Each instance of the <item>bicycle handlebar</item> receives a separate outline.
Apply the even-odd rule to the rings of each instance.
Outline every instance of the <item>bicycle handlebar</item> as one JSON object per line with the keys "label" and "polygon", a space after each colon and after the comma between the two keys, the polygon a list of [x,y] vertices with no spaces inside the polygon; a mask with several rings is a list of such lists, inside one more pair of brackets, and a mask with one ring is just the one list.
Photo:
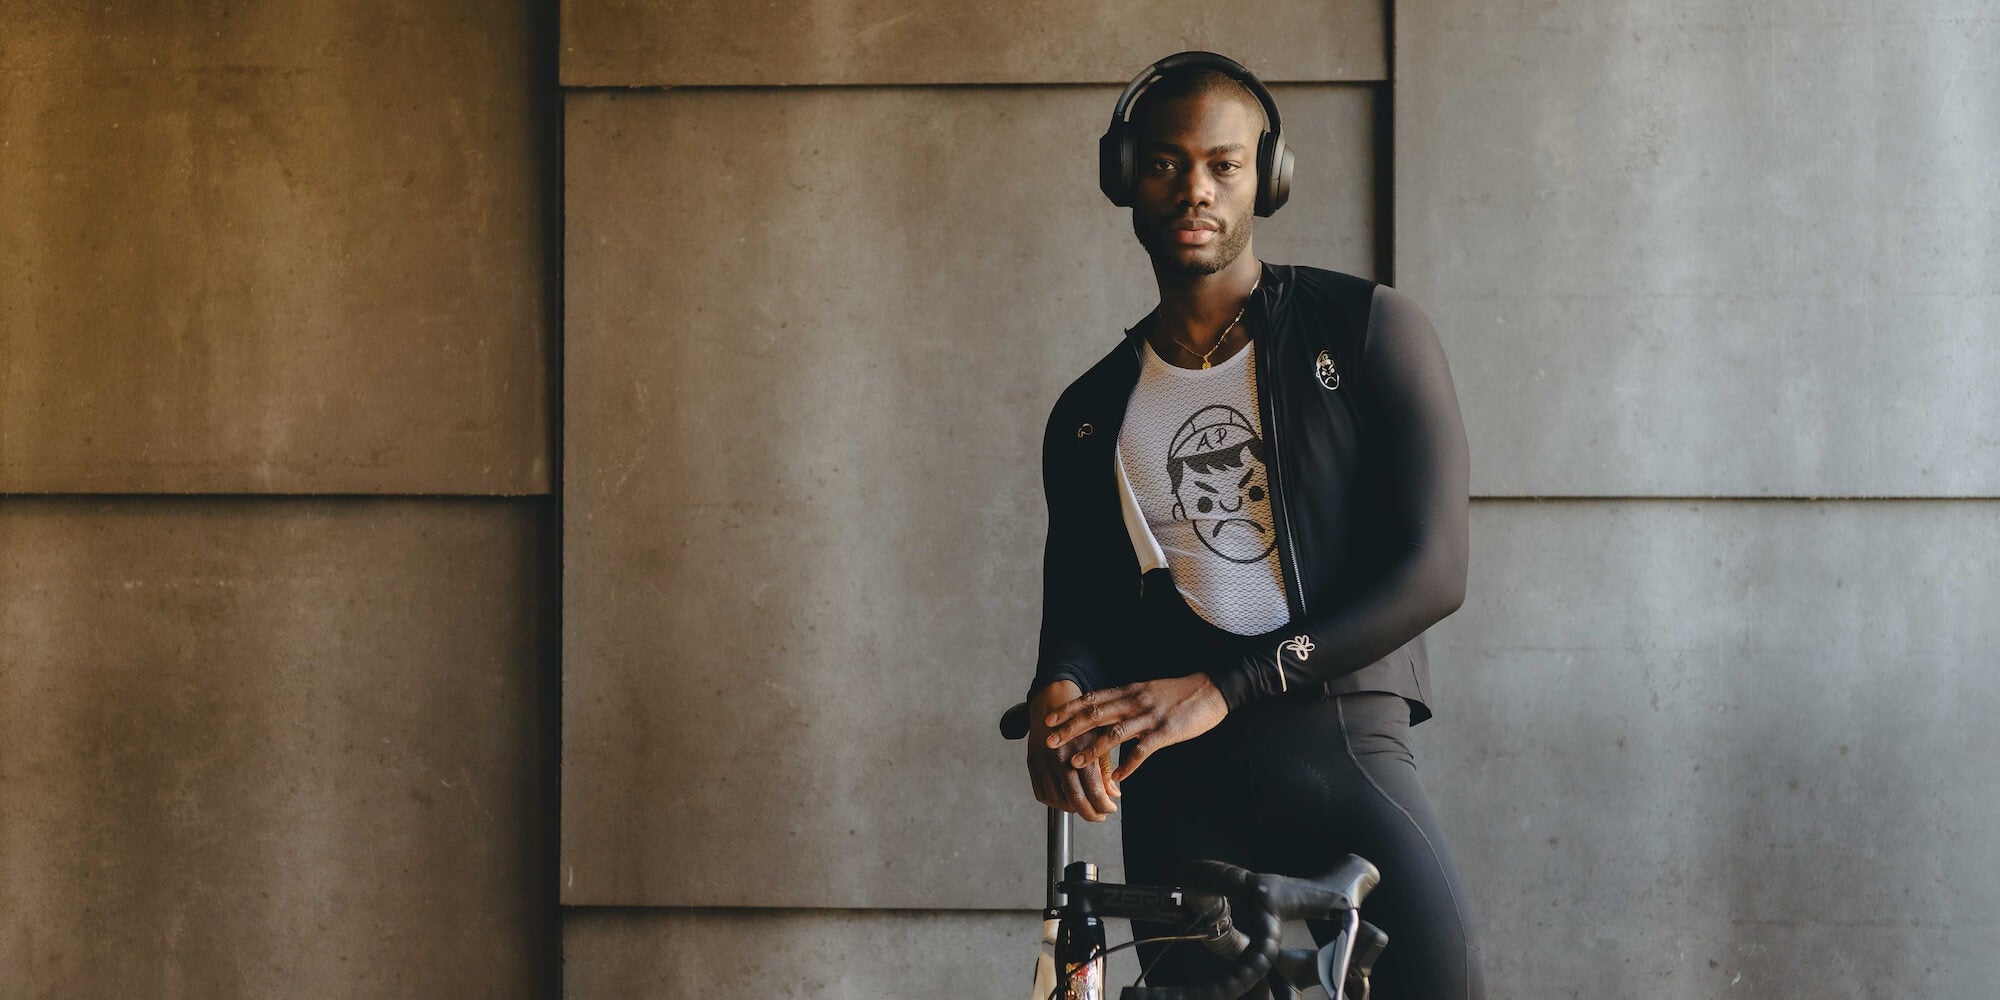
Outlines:
{"label": "bicycle handlebar", "polygon": [[[1282,953],[1286,961],[1280,963],[1281,921],[1289,919],[1327,920],[1357,910],[1381,878],[1378,868],[1363,858],[1351,854],[1332,870],[1312,878],[1255,873],[1214,859],[1196,862],[1188,867],[1177,908],[1164,899],[1165,892],[1144,886],[1059,882],[1058,888],[1100,915],[1158,922],[1182,922],[1194,915],[1191,928],[1207,927],[1203,942],[1211,951],[1234,960],[1223,974],[1210,982],[1192,986],[1128,986],[1121,991],[1121,1000],[1237,1000],[1282,963],[1287,978],[1294,982],[1314,978],[1303,973],[1314,952]],[[1005,739],[1023,739],[1029,731],[1028,704],[1022,701],[1009,708],[999,722]],[[1371,936],[1353,956],[1367,964],[1379,953],[1384,936],[1372,926],[1360,924]]]}
{"label": "bicycle handlebar", "polygon": [[999,724],[1003,737],[1008,740],[1024,739],[1029,731],[1028,706],[1027,702],[1023,701],[1009,708],[1003,715]]}
{"label": "bicycle handlebar", "polygon": [[[1201,935],[1208,949],[1233,960],[1227,970],[1209,982],[1191,986],[1125,987],[1120,1000],[1235,1000],[1268,976],[1280,956],[1281,921],[1288,919],[1333,919],[1336,914],[1355,910],[1379,881],[1379,871],[1367,860],[1351,855],[1332,870],[1312,879],[1255,873],[1220,861],[1206,860],[1189,865],[1184,878],[1180,918],[1196,913],[1195,927],[1206,929]],[[1137,887],[1090,883],[1103,891],[1088,893],[1088,900],[1078,900],[1099,915],[1159,921],[1162,917],[1160,894]],[[1085,890],[1086,884],[1068,888]]]}

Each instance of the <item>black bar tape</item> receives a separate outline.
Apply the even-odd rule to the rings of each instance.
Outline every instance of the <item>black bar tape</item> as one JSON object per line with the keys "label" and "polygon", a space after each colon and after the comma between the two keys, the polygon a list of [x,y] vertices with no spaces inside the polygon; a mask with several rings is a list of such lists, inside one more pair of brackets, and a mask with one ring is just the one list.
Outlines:
{"label": "black bar tape", "polygon": [[1233,963],[1226,972],[1207,983],[1187,986],[1126,986],[1121,992],[1121,1000],[1236,1000],[1268,975],[1280,946],[1280,922],[1266,904],[1268,876],[1256,875],[1240,867],[1213,860],[1202,860],[1189,865],[1182,880],[1186,888],[1220,893],[1228,900],[1232,926],[1226,941],[1209,947],[1221,955],[1235,954]]}
{"label": "black bar tape", "polygon": [[999,724],[1003,737],[1008,740],[1016,740],[1025,738],[1029,730],[1028,705],[1025,701],[1014,705],[1003,714]]}
{"label": "black bar tape", "polygon": [[1333,914],[1357,908],[1379,881],[1379,870],[1371,863],[1355,855],[1349,855],[1343,862],[1324,875],[1311,879],[1292,878],[1280,876],[1261,876],[1257,878],[1267,906],[1277,919],[1330,919]]}

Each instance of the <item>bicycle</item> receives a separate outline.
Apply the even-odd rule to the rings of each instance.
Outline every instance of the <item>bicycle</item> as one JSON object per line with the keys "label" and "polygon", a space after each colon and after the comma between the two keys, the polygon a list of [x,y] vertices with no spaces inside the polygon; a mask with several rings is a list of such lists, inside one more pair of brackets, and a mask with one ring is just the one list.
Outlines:
{"label": "bicycle", "polygon": [[[1276,1000],[1299,1000],[1303,986],[1319,985],[1331,1000],[1367,1000],[1371,968],[1388,943],[1387,934],[1360,919],[1359,906],[1381,877],[1373,863],[1353,854],[1320,877],[1304,878],[1252,872],[1220,861],[1206,860],[1189,865],[1179,886],[1148,886],[1101,882],[1094,863],[1071,860],[1071,813],[1050,806],[1048,813],[1048,885],[1043,913],[1044,937],[1031,1000],[1104,1000],[1106,955],[1144,942],[1137,939],[1106,949],[1102,921],[1106,917],[1144,920],[1183,928],[1180,934],[1152,940],[1200,943],[1232,964],[1210,983],[1180,987],[1126,986],[1120,1000],[1237,1000],[1263,984]],[[1338,921],[1342,930],[1318,949],[1281,948],[1281,922],[1290,919]],[[1024,739],[1029,728],[1025,701],[1003,713],[999,728],[1008,740]]]}

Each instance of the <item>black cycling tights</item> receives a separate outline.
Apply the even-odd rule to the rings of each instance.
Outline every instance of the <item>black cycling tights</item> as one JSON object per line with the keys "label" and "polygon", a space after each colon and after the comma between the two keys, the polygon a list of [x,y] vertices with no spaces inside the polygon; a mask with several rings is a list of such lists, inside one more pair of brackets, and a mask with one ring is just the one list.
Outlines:
{"label": "black cycling tights", "polygon": [[[1123,784],[1120,810],[1127,882],[1174,885],[1187,861],[1213,857],[1254,871],[1300,876],[1320,874],[1351,852],[1378,865],[1383,880],[1362,906],[1362,917],[1388,933],[1389,943],[1372,976],[1374,1000],[1479,1000],[1483,995],[1480,952],[1471,929],[1468,904],[1404,739],[1408,728],[1408,705],[1396,695],[1363,692],[1332,697],[1273,699],[1247,705],[1205,735],[1157,752]],[[1226,965],[1197,942],[1139,946],[1139,960],[1153,985],[1183,985],[1210,980]],[[1134,921],[1135,938],[1171,934],[1181,929]],[[1338,927],[1315,922],[1310,928],[1320,944],[1331,939]]]}

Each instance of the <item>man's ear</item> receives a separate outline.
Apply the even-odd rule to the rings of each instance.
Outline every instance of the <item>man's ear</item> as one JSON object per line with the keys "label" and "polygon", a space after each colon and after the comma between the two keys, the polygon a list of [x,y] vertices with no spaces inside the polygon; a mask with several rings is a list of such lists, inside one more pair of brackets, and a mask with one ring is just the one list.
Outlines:
{"label": "man's ear", "polygon": [[1170,512],[1171,519],[1176,520],[1181,520],[1186,519],[1184,506],[1177,498]]}

